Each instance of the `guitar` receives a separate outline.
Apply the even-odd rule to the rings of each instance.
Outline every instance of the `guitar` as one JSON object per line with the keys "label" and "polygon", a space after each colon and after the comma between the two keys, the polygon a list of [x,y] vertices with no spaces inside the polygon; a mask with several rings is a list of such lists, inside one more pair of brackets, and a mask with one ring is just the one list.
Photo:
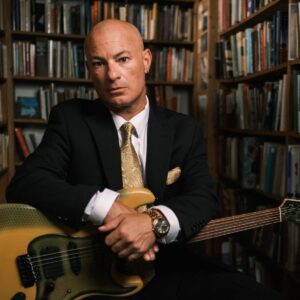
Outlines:
{"label": "guitar", "polygon": [[[154,276],[152,264],[147,262],[129,263],[130,272],[124,270],[124,266],[104,244],[104,235],[98,232],[94,226],[87,226],[79,231],[69,228],[62,223],[54,221],[31,206],[20,204],[0,204],[0,280],[1,284],[0,299],[9,300],[33,299],[38,300],[46,299],[53,300],[64,299],[69,300],[74,299],[78,300],[93,296],[106,295],[121,297],[135,294],[143,288]],[[300,201],[293,199],[285,199],[279,207],[212,220],[188,242],[201,241],[266,225],[289,220],[300,222]],[[120,200],[123,204],[136,209],[141,206],[153,203],[155,199],[154,195],[146,188],[121,190],[120,195]]]}

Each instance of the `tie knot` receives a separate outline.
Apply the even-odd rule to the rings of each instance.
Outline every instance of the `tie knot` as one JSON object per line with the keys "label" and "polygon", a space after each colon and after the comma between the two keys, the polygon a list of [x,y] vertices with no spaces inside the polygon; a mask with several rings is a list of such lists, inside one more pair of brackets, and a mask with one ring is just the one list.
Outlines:
{"label": "tie knot", "polygon": [[128,122],[124,123],[121,127],[122,130],[124,135],[124,139],[126,140],[131,139],[131,135],[132,135],[134,129],[135,129],[132,123]]}

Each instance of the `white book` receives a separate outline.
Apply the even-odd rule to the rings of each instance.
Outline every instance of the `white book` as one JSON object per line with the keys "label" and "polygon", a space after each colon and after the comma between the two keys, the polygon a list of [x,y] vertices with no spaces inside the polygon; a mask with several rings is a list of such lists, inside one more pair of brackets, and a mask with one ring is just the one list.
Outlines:
{"label": "white book", "polygon": [[52,22],[51,17],[51,0],[45,0],[45,32],[47,33],[51,33],[51,20]]}
{"label": "white book", "polygon": [[53,77],[53,62],[54,50],[53,52],[54,46],[54,40],[50,40],[52,39],[48,40],[48,75],[49,77]]}
{"label": "white book", "polygon": [[277,84],[278,86],[278,90],[276,102],[275,115],[275,122],[273,130],[277,131],[278,129],[279,131],[280,117],[280,112],[282,96],[282,88],[283,80],[280,80],[279,83],[278,82],[274,84],[275,88],[276,88]]}
{"label": "white book", "polygon": [[297,46],[295,45],[299,44],[294,42],[297,41],[296,31],[296,27],[298,22],[297,20],[298,16],[298,3],[290,3],[289,6],[289,10],[288,15],[289,13],[288,20],[288,37],[289,35],[288,44],[288,58],[289,60],[293,60],[297,58]]}
{"label": "white book", "polygon": [[287,76],[285,73],[283,77],[282,91],[281,100],[280,119],[280,126],[279,130],[282,131],[288,130],[287,129],[287,118],[288,118],[287,114],[287,110],[288,102],[287,104],[288,99],[287,90]]}

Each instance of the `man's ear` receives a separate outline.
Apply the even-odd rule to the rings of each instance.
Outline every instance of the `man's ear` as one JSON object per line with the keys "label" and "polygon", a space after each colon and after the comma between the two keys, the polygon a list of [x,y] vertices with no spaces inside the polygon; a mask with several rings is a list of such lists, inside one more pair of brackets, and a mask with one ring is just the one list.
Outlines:
{"label": "man's ear", "polygon": [[146,48],[143,52],[144,67],[145,73],[146,75],[149,71],[151,66],[152,58],[152,54],[150,49],[148,48]]}

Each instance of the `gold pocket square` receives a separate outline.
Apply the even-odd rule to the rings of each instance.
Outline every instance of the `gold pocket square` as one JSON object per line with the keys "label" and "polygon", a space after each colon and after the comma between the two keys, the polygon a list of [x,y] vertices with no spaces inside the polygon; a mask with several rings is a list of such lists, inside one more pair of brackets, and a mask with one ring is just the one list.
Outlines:
{"label": "gold pocket square", "polygon": [[177,167],[173,169],[168,172],[166,184],[169,185],[170,185],[177,181],[180,176],[181,172],[181,171],[180,167]]}

